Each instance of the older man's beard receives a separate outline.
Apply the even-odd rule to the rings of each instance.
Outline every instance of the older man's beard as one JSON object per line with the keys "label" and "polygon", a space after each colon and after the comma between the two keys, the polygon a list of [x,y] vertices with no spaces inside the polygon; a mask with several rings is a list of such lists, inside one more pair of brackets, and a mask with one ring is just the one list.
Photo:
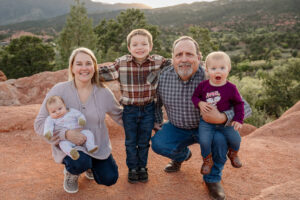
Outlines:
{"label": "older man's beard", "polygon": [[[188,77],[192,75],[193,73],[192,65],[189,63],[181,63],[179,64],[177,70],[178,68],[177,72],[180,77]],[[186,68],[181,68],[184,66]]]}

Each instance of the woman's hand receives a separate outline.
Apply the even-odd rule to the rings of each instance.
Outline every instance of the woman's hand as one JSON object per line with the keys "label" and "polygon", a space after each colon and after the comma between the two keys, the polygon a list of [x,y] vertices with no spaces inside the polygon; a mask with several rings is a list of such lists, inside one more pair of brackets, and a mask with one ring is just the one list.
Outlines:
{"label": "woman's hand", "polygon": [[50,144],[54,145],[58,145],[60,141],[60,139],[58,135],[56,135],[52,137],[50,138],[52,139],[48,140]]}
{"label": "woman's hand", "polygon": [[78,146],[79,146],[85,143],[86,141],[86,136],[84,135],[80,132],[82,129],[75,129],[71,130],[67,130],[65,135],[66,139]]}
{"label": "woman's hand", "polygon": [[203,120],[209,123],[216,124],[223,124],[227,121],[227,117],[226,114],[222,113],[220,113],[216,107],[212,106],[212,109],[210,111],[203,113],[201,113],[202,115]]}

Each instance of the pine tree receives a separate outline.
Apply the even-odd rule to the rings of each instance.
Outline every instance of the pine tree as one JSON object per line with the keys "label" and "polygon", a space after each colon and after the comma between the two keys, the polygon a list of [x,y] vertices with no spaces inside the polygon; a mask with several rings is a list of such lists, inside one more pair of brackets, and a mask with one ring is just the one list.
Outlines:
{"label": "pine tree", "polygon": [[84,3],[80,3],[80,0],[75,0],[75,5],[71,6],[70,14],[67,16],[67,20],[65,26],[61,32],[58,41],[61,63],[58,65],[62,65],[58,68],[65,68],[67,65],[68,59],[72,51],[73,50],[78,47],[86,47],[94,51],[96,46],[97,37],[93,31],[92,19],[89,19],[88,17],[86,8],[84,7]]}

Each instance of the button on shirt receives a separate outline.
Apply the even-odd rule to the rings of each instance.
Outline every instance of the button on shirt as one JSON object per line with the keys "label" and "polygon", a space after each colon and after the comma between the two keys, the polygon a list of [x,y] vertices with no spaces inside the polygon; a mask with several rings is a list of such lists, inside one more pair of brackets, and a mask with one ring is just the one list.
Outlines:
{"label": "button on shirt", "polygon": [[[195,89],[201,81],[205,80],[205,70],[200,66],[198,70],[188,81],[184,81],[180,79],[173,66],[169,66],[164,68],[159,77],[157,92],[157,100],[155,116],[156,118],[156,123],[162,123],[163,119],[162,109],[161,108],[163,104],[165,107],[169,121],[175,126],[179,128],[186,129],[191,129],[198,128],[199,123],[200,119],[200,113],[199,109],[195,107],[191,99]],[[226,115],[228,120],[225,125],[229,124],[234,115],[233,109],[224,112]],[[251,109],[248,103],[245,102],[245,118],[251,114]]]}

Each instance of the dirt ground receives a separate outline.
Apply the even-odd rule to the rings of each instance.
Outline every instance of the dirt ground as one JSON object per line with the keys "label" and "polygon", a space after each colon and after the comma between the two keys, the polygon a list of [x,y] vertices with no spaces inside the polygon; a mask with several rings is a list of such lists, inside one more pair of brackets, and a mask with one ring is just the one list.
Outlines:
{"label": "dirt ground", "polygon": [[[68,194],[63,189],[63,165],[55,163],[52,158],[50,146],[32,130],[33,120],[39,107],[25,107],[14,107],[11,112],[4,107],[0,107],[0,150],[0,200],[30,200],[34,199],[49,200],[79,199],[132,200],[184,200],[209,199],[208,192],[205,186],[200,173],[201,162],[199,145],[191,145],[193,155],[191,159],[183,164],[180,172],[169,174],[162,170],[169,160],[150,151],[149,156],[149,182],[143,183],[131,184],[127,182],[127,169],[125,161],[124,133],[122,128],[114,124],[109,119],[108,124],[113,149],[112,153],[119,167],[119,179],[117,183],[110,187],[99,185],[81,175],[79,179],[79,192],[75,194]],[[260,132],[258,131],[243,138],[241,156],[244,166],[239,169],[232,168],[228,161],[223,172],[223,185],[228,199],[237,200],[245,199],[262,200],[268,199],[281,200],[300,199],[300,163],[299,159],[300,153],[298,128],[289,127],[290,137],[272,136],[277,134],[272,129],[267,127]],[[30,110],[35,110],[31,116],[18,127],[14,123],[18,117],[23,119],[22,113],[27,116]],[[282,119],[282,130],[286,129]],[[2,127],[11,127],[6,129]]]}

